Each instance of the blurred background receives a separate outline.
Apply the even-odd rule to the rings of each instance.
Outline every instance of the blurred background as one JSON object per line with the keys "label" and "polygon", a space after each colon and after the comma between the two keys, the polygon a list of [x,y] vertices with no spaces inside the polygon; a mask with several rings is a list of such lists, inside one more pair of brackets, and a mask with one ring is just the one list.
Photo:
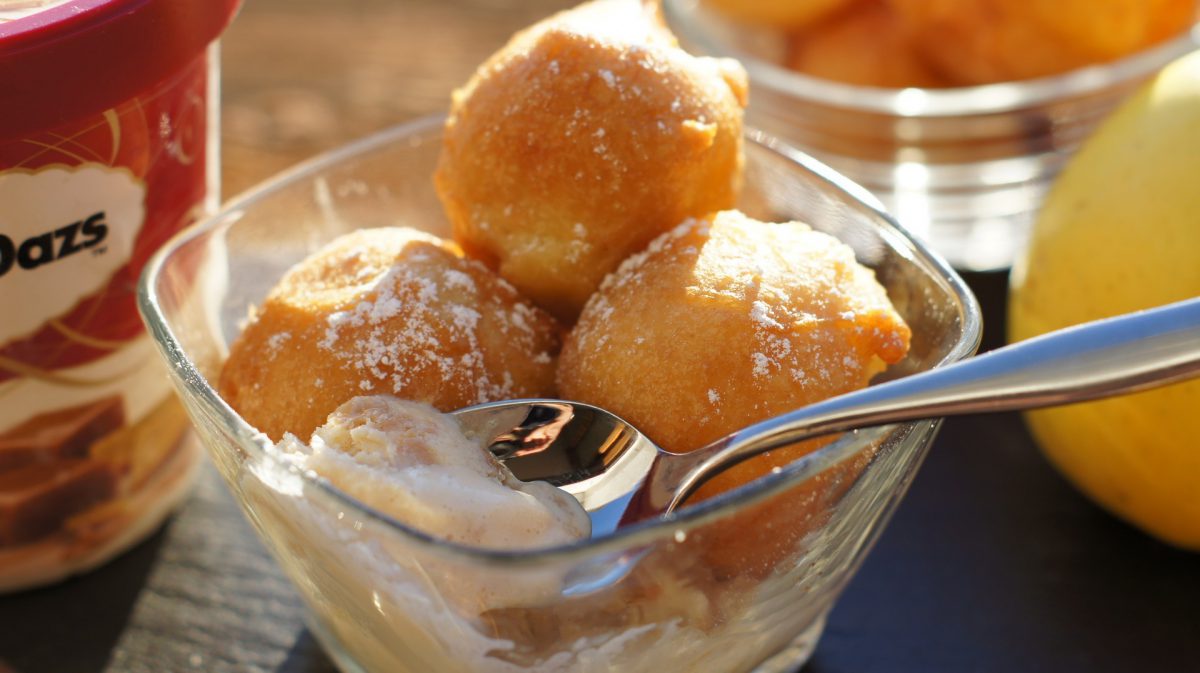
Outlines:
{"label": "blurred background", "polygon": [[248,0],[223,39],[223,196],[227,199],[278,171],[322,151],[402,121],[447,110],[451,90],[466,79],[479,63],[506,41],[515,30],[574,3],[567,0]]}

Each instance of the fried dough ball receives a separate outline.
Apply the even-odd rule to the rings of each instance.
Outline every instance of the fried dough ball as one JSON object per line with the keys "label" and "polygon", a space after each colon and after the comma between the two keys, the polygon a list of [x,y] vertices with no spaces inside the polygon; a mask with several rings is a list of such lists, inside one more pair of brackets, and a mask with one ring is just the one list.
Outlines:
{"label": "fried dough ball", "polygon": [[486,61],[464,87],[455,92],[434,182],[458,241],[469,255],[481,259],[533,300],[563,320],[572,321],[601,280],[625,258],[683,219],[733,205],[740,185],[742,166],[742,114],[746,92],[745,73],[734,60],[693,57],[679,49],[651,5],[633,0],[587,4],[552,17],[516,35],[509,44]]}
{"label": "fried dough ball", "polygon": [[938,68],[964,84],[980,84],[1047,76],[1128,55],[1179,33],[1196,20],[1197,0],[891,0],[911,37]]}
{"label": "fried dough ball", "polygon": [[890,88],[919,87],[931,88],[952,86],[950,82],[927,63],[902,30],[895,12],[883,1],[867,1],[831,16],[808,29],[789,37],[786,65],[797,71],[829,80],[858,85]]}
{"label": "fried dough ball", "polygon": [[[872,375],[905,356],[911,334],[871,272],[857,263],[850,247],[801,223],[770,224],[752,220],[733,210],[701,220],[689,220],[652,242],[647,249],[624,262],[591,299],[565,341],[557,372],[560,395],[600,406],[631,422],[664,449],[677,452],[691,451],[747,425],[826,398],[865,386]],[[715,537],[707,558],[721,574],[768,570],[803,534],[802,524],[815,525],[828,501],[827,493],[837,493],[855,474],[832,473],[802,490],[813,495],[808,506],[780,512],[790,501],[779,498],[736,517],[707,534]],[[804,455],[827,439],[780,448],[731,468],[701,487],[698,497],[703,499],[746,483]],[[755,523],[794,519],[798,523],[781,529]]]}
{"label": "fried dough ball", "polygon": [[1183,32],[1196,22],[1199,3],[1195,0],[1027,0],[1016,5],[1025,9],[1041,23],[1070,43],[1088,53],[1095,54],[1098,60],[1110,60],[1139,50]]}
{"label": "fried dough ball", "polygon": [[[559,391],[564,397],[598,405],[626,419],[668,451],[690,451],[752,423],[816,401],[865,386],[871,376],[905,356],[910,333],[871,271],[858,264],[851,249],[832,237],[795,222],[780,224],[758,222],[732,210],[686,221],[622,264],[589,302],[565,342],[558,369]],[[744,483],[797,456],[779,455],[773,460],[753,460],[731,469],[710,483],[720,491]]]}
{"label": "fried dough ball", "polygon": [[856,0],[705,0],[706,4],[710,5],[731,18],[738,21],[780,28],[802,28],[814,23],[838,10],[853,4]]}
{"label": "fried dough ball", "polygon": [[386,394],[430,404],[443,412],[486,401],[552,395],[555,360],[560,344],[560,328],[550,316],[521,297],[516,290],[478,262],[465,259],[455,244],[409,228],[364,229],[336,239],[288,271],[235,342],[219,379],[220,394],[246,421],[277,441],[287,432],[306,438],[340,405],[358,395]]}

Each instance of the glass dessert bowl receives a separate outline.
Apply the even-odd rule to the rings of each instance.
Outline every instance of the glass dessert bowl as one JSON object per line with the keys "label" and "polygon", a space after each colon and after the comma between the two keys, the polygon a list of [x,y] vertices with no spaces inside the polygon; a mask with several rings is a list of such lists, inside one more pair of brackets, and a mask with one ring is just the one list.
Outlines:
{"label": "glass dessert bowl", "polygon": [[736,24],[699,0],[664,0],[667,23],[691,53],[735,58],[747,69],[752,91],[746,123],[772,134],[809,153],[874,193],[902,225],[927,240],[958,269],[982,271],[1007,268],[1024,248],[1031,225],[1052,182],[1079,145],[1111,110],[1149,76],[1200,44],[1200,27],[1113,61],[1026,80],[943,88],[886,88],[843,83],[807,75],[785,67],[786,37],[781,30]]}
{"label": "glass dessert bowl", "polygon": [[[863,430],[837,439],[857,446],[851,460],[818,471],[816,462],[802,463],[659,520],[638,523],[607,537],[533,551],[490,551],[446,542],[399,523],[280,459],[272,442],[241,419],[211,386],[246,315],[290,266],[338,235],[360,228],[405,225],[445,236],[449,230],[430,179],[441,148],[441,119],[426,119],[386,131],[291,170],[228,204],[222,212],[175,239],[149,266],[141,284],[141,309],[203,443],[249,518],[305,601],[313,630],[343,671],[782,671],[801,664],[815,648],[826,616],[908,486],[940,423],[936,420]],[[882,375],[890,378],[948,363],[973,354],[981,333],[979,307],[949,266],[896,225],[869,194],[822,165],[759,133],[747,138],[745,187],[738,206],[749,215],[773,221],[798,219],[840,238],[874,271],[914,333],[908,357]]]}

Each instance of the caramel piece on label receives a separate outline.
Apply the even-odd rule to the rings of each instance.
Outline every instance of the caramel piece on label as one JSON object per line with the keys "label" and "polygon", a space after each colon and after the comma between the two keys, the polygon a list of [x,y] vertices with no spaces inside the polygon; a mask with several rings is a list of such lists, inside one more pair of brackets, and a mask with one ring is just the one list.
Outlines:
{"label": "caramel piece on label", "polygon": [[182,406],[174,396],[169,396],[141,420],[116,432],[109,434],[92,445],[90,455],[94,458],[110,465],[119,473],[127,476],[126,489],[137,490],[173,452],[188,425],[188,419]]}
{"label": "caramel piece on label", "polygon": [[52,533],[69,517],[115,495],[117,488],[117,475],[109,466],[98,461],[77,459],[67,459],[46,463],[38,463],[0,472],[0,546],[21,544]]}
{"label": "caramel piece on label", "polygon": [[36,415],[8,431],[0,435],[0,471],[15,469],[34,464],[87,456],[92,443],[120,428],[125,421],[121,397],[113,396],[95,402]]}

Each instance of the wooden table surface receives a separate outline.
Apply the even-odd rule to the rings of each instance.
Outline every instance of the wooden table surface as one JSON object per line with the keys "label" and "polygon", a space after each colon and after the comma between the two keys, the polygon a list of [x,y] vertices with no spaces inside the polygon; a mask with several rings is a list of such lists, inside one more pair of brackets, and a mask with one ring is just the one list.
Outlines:
{"label": "wooden table surface", "polygon": [[[949,420],[892,523],[834,611],[823,640],[805,673],[946,673],[1200,671],[1200,558],[1156,543],[1091,506],[1044,463],[1016,415]],[[51,588],[0,598],[0,673],[174,672],[179,671],[317,673],[334,669],[304,626],[299,600],[255,537],[213,470],[207,469],[191,499],[163,530],[128,554],[91,575]],[[296,161],[391,124],[446,109],[449,91],[514,30],[566,3],[548,0],[249,0],[224,41],[224,194],[232,195]],[[1006,277],[993,274],[968,277],[986,309],[985,346],[997,345],[1002,334]]]}

